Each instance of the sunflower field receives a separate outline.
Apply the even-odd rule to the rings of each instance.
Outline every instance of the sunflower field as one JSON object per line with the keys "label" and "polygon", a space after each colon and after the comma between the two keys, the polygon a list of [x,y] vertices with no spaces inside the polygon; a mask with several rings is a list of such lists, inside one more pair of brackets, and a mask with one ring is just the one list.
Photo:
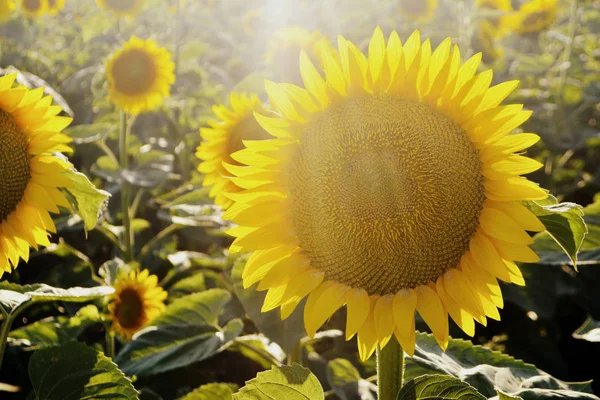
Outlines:
{"label": "sunflower field", "polygon": [[140,399],[145,400],[375,400],[457,399],[461,400],[600,399],[600,5],[595,0],[0,0],[0,400]]}

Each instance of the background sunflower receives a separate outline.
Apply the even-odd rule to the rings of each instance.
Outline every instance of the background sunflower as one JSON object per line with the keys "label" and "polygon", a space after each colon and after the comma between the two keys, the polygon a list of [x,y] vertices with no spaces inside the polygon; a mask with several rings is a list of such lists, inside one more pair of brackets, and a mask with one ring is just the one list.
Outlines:
{"label": "background sunflower", "polygon": [[106,63],[106,74],[109,85],[108,91],[111,99],[118,107],[129,113],[136,114],[152,110],[160,106],[164,99],[169,96],[171,85],[175,82],[174,65],[170,54],[166,49],[159,47],[157,43],[149,39],[145,40],[133,36],[125,45],[110,56]]}
{"label": "background sunflower", "polygon": [[43,15],[46,11],[48,7],[48,0],[21,0],[21,11],[24,16],[29,17],[37,17]]}

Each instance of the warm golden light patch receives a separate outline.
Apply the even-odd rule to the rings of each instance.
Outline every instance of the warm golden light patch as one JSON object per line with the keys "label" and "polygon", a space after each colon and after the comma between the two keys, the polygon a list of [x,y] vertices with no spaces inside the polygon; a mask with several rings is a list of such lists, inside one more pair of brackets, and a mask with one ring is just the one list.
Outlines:
{"label": "warm golden light patch", "polygon": [[24,194],[31,177],[30,170],[30,155],[28,149],[28,141],[26,136],[22,130],[11,116],[11,115],[0,109],[0,155],[0,194],[0,222],[4,221],[17,207]]}
{"label": "warm golden light patch", "polygon": [[290,180],[291,213],[301,249],[310,257],[312,267],[325,272],[325,278],[364,289],[371,294],[388,294],[434,281],[448,269],[456,266],[469,247],[469,240],[477,228],[477,217],[483,206],[484,189],[478,154],[464,131],[449,118],[427,105],[388,95],[375,95],[353,99],[324,112],[321,118],[308,125],[297,156],[291,163],[294,167]]}

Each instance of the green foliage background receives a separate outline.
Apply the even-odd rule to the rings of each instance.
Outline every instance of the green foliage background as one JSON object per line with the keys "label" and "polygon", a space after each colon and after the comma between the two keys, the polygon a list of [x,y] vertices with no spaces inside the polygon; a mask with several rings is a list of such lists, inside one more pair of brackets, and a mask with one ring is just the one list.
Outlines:
{"label": "green foliage background", "polygon": [[[120,20],[98,8],[92,0],[67,0],[67,7],[56,16],[29,20],[17,15],[0,26],[0,69],[19,72],[18,82],[29,87],[43,86],[75,121],[66,131],[74,140],[73,162],[93,183],[112,195],[94,230],[95,214],[104,199],[95,193],[82,193],[80,215],[58,217],[55,245],[33,254],[30,261],[0,282],[0,304],[7,312],[22,306],[14,320],[0,374],[0,398],[68,399],[80,396],[155,399],[194,399],[257,398],[283,381],[282,398],[317,398],[362,399],[375,398],[374,360],[359,363],[355,342],[343,340],[344,310],[338,311],[314,339],[305,338],[301,308],[281,323],[277,311],[259,313],[264,293],[242,289],[243,258],[229,256],[226,249],[231,240],[223,233],[228,226],[202,187],[194,152],[200,141],[199,131],[212,117],[212,104],[226,103],[231,90],[255,92],[263,97],[262,81],[273,75],[264,59],[267,43],[278,28],[293,24],[319,30],[334,42],[340,33],[364,50],[376,25],[388,33],[395,28],[404,40],[416,27],[436,45],[449,36],[460,45],[464,59],[482,49],[476,34],[478,22],[490,16],[474,7],[473,1],[440,0],[433,20],[425,23],[403,20],[393,0],[372,1],[340,0],[286,2],[250,0],[181,0],[148,0],[145,11],[131,20]],[[541,263],[521,265],[527,287],[504,285],[505,303],[501,322],[489,321],[487,328],[479,325],[471,342],[454,326],[450,327],[454,341],[443,355],[430,336],[419,333],[416,355],[407,361],[407,379],[415,379],[400,392],[399,399],[425,397],[432,386],[440,398],[594,398],[600,387],[586,381],[600,379],[600,295],[600,151],[600,1],[562,0],[555,23],[541,33],[519,37],[513,33],[495,44],[503,48],[504,56],[484,66],[494,68],[494,82],[519,78],[522,84],[509,101],[523,103],[535,113],[522,129],[540,134],[543,140],[528,152],[546,166],[529,177],[554,193],[558,201],[581,204],[589,232],[584,239],[580,208],[574,205],[533,204],[563,248],[547,233],[538,234],[534,248],[542,258]],[[132,35],[152,38],[175,55],[178,79],[161,110],[138,116],[131,126],[130,169],[123,174],[117,161],[119,115],[107,99],[103,61]],[[120,189],[124,180],[134,185],[135,262],[160,278],[160,284],[169,294],[167,311],[129,343],[117,341],[114,361],[105,356],[104,300],[110,293],[116,272],[126,267],[122,261]],[[73,397],[58,391],[72,387],[82,389]],[[292,360],[313,371],[296,365],[271,370]],[[427,327],[417,318],[417,327],[425,333]]]}

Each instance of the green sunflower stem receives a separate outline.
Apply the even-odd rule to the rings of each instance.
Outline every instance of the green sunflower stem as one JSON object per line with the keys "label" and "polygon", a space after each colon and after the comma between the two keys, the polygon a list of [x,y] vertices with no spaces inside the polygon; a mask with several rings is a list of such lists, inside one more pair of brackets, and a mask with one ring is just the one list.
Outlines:
{"label": "green sunflower stem", "polygon": [[106,346],[106,350],[105,354],[107,357],[114,358],[115,354],[115,336],[111,329],[111,324],[112,323],[109,322],[105,323],[105,334]]}
{"label": "green sunflower stem", "polygon": [[[128,262],[133,261],[133,235],[131,227],[130,202],[131,192],[131,186],[124,178],[122,181],[122,189],[121,193],[123,236],[123,243],[125,250],[124,259]],[[129,132],[127,124],[127,116],[122,109],[120,112],[120,131],[119,150],[121,170],[123,174],[129,168],[128,157],[128,136]]]}
{"label": "green sunflower stem", "polygon": [[404,351],[393,335],[388,344],[382,350],[378,345],[376,354],[377,358],[377,369],[378,397],[379,400],[395,400],[399,391],[403,384],[404,368]]}

